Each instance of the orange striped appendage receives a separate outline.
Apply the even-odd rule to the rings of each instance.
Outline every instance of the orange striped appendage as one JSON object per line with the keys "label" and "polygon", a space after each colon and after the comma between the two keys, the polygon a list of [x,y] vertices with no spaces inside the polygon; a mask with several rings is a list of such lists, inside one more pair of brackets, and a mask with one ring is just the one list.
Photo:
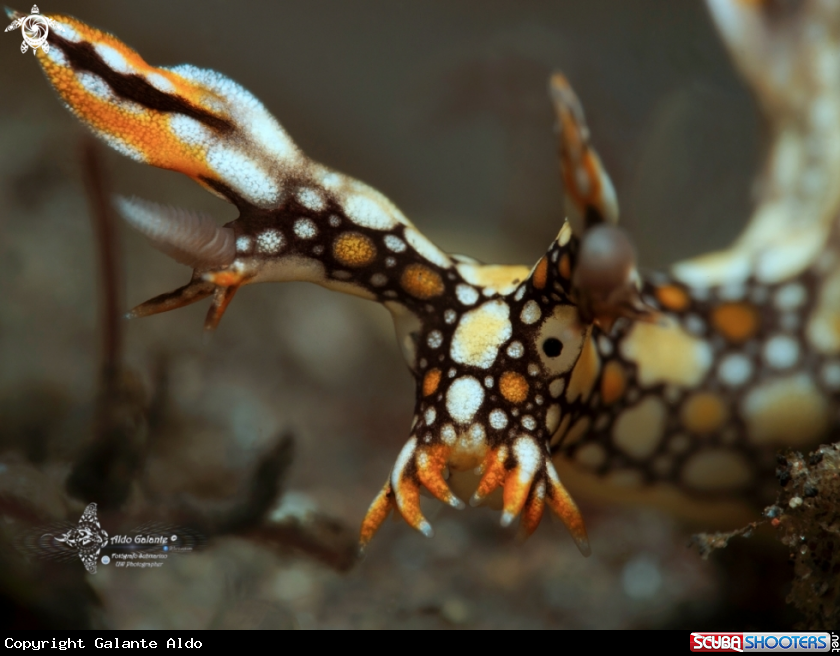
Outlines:
{"label": "orange striped appendage", "polygon": [[[59,64],[41,49],[35,53],[48,78],[66,103],[79,118],[97,131],[126,145],[152,165],[181,172],[197,180],[200,176],[216,177],[206,160],[206,152],[199,146],[187,143],[175,135],[170,126],[169,113],[146,109],[139,105],[129,109],[95,95],[86,89],[74,69]],[[112,48],[140,75],[154,75],[164,79],[173,87],[172,95],[176,95],[212,114],[208,100],[212,102],[218,96],[209,90],[171,71],[150,66],[133,50],[113,36],[66,16],[53,16],[60,24],[69,26],[87,42]]]}
{"label": "orange striped appendage", "polygon": [[363,551],[395,506],[393,493],[392,493],[390,481],[387,481],[369,508],[362,523],[359,540],[360,544],[360,550]]}
{"label": "orange striped appendage", "polygon": [[443,477],[443,471],[447,464],[451,449],[443,444],[429,447],[420,447],[416,458],[417,468],[417,476],[420,482],[431,494],[444,503],[458,507],[462,505],[452,492]]}
{"label": "orange striped appendage", "polygon": [[523,509],[522,514],[520,532],[523,538],[529,537],[538,527],[544,512],[545,502],[545,484],[541,481],[534,485]]}
{"label": "orange striped appendage", "polygon": [[482,476],[472,501],[474,505],[479,503],[503,483],[506,475],[506,470],[504,465],[509,451],[505,445],[498,448],[490,450],[486,455],[480,469]]}
{"label": "orange striped appendage", "polygon": [[569,531],[581,553],[585,556],[591,555],[591,549],[584,521],[579,509],[569,493],[562,484],[551,462],[547,466],[548,474],[547,503],[551,509],[561,520]]}

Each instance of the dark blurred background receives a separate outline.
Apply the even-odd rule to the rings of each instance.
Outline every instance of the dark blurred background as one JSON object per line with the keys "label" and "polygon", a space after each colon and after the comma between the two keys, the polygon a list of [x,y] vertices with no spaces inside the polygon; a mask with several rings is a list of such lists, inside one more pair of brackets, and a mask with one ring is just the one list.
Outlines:
{"label": "dark blurred background", "polygon": [[[731,65],[702,2],[661,0],[463,1],[154,2],[50,2],[40,11],[71,14],[124,40],[153,65],[189,63],[218,70],[253,91],[311,157],[360,178],[385,193],[440,247],[491,262],[532,264],[562,225],[563,212],[547,78],[554,69],[566,73],[583,102],[596,146],[618,190],[622,221],[636,240],[644,268],[656,267],[727,244],[748,220],[751,182],[762,161],[761,121],[752,98]],[[585,507],[595,555],[583,560],[559,523],[546,522],[525,546],[497,527],[497,514],[473,509],[461,513],[428,505],[438,536],[428,541],[401,524],[387,522],[363,562],[344,574],[306,557],[231,536],[212,540],[206,549],[150,572],[103,568],[85,584],[94,589],[97,625],[130,628],[233,626],[312,627],[720,627],[733,584],[723,568],[686,548],[690,529],[649,509]],[[160,430],[144,468],[144,487],[133,492],[125,510],[162,508],[177,498],[212,504],[230,497],[282,429],[294,432],[297,447],[283,503],[324,512],[355,531],[407,436],[414,394],[384,309],[306,284],[245,287],[209,341],[201,332],[205,304],[126,324],[126,359],[150,395],[164,396],[179,420]],[[84,505],[61,495],[70,460],[84,442],[97,383],[101,331],[97,318],[99,285],[89,207],[79,171],[81,126],[59,103],[30,54],[21,55],[16,33],[3,35],[0,57],[0,498],[14,470],[56,496],[52,516],[76,519]],[[102,149],[109,183],[116,192],[209,212],[227,222],[236,212],[180,175],[142,166]],[[130,306],[185,283],[190,274],[121,226],[126,304]],[[764,612],[744,601],[748,614]]]}

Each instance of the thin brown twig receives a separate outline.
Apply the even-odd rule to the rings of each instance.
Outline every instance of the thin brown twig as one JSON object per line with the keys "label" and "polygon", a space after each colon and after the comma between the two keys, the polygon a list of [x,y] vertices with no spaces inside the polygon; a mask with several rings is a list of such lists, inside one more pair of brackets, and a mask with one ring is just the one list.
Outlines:
{"label": "thin brown twig", "polygon": [[101,293],[100,320],[102,328],[102,339],[101,370],[105,389],[112,388],[119,371],[122,351],[122,330],[120,325],[122,312],[122,284],[116,228],[116,224],[110,202],[106,192],[107,185],[101,159],[96,142],[87,135],[81,144],[82,171],[90,207],[97,248],[97,258],[99,266]]}

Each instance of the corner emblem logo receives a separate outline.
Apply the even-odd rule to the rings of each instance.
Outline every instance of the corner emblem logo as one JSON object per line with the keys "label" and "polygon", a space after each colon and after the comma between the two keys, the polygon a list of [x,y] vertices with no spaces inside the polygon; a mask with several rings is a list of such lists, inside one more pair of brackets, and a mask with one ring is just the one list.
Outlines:
{"label": "corner emblem logo", "polygon": [[47,54],[50,47],[47,41],[50,27],[58,29],[58,25],[55,20],[41,15],[37,5],[33,5],[30,15],[24,16],[16,12],[6,11],[14,19],[4,32],[8,32],[20,28],[23,38],[20,52],[25,53],[31,46],[34,55],[39,47]]}
{"label": "corner emblem logo", "polygon": [[68,531],[61,536],[54,539],[78,551],[79,556],[88,572],[95,574],[97,570],[97,562],[102,548],[108,545],[109,539],[108,533],[101,528],[97,515],[97,503],[91,503],[85,509],[76,527]]}

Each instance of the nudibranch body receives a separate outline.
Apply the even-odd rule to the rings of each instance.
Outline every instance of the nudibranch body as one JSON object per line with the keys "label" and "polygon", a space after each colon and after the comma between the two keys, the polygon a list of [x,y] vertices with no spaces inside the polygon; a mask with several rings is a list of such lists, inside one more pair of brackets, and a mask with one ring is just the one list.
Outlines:
{"label": "nudibranch body", "polygon": [[[239,217],[221,228],[204,216],[143,201],[118,199],[117,205],[127,220],[171,256],[195,269],[188,285],[139,305],[129,315],[145,316],[213,297],[205,326],[215,328],[239,286],[257,282],[302,280],[379,302],[392,313],[400,346],[417,384],[415,417],[394,467],[363,522],[361,539],[364,546],[392,510],[428,536],[433,532],[418,506],[421,487],[452,507],[464,506],[447,484],[447,472],[479,470],[480,480],[471,501],[476,504],[501,487],[504,526],[519,516],[526,535],[536,529],[546,505],[560,516],[585,554],[589,548],[581,514],[561,482],[554,464],[570,461],[612,483],[628,486],[668,485],[691,495],[739,497],[759,494],[777,447],[814,445],[836,427],[840,384],[840,267],[837,256],[837,191],[825,190],[810,222],[789,217],[791,168],[768,172],[769,190],[745,236],[732,250],[675,265],[669,273],[639,276],[630,242],[617,226],[618,206],[611,182],[591,144],[580,104],[562,76],[553,77],[551,88],[559,125],[562,169],[569,220],[534,267],[492,266],[439,250],[379,191],[307,158],[255,96],[221,74],[187,65],[155,69],[114,37],[66,16],[53,16],[59,28],[49,35],[50,50],[36,52],[46,75],[70,109],[114,148],[140,162],[182,172],[239,208]],[[726,27],[760,16],[763,8],[719,0],[712,9],[739,7],[720,19]],[[840,134],[839,112],[833,118],[825,133]],[[779,127],[790,143],[790,124],[779,118]],[[799,109],[770,116],[798,117]],[[825,90],[824,96],[837,107],[837,96]]]}

